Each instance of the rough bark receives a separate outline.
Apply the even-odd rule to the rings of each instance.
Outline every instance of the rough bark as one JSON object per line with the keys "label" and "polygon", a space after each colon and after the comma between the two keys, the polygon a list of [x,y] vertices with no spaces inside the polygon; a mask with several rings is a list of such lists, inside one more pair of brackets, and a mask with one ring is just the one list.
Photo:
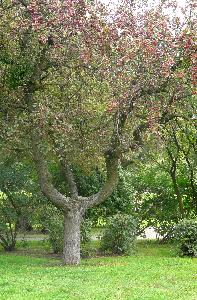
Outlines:
{"label": "rough bark", "polygon": [[72,211],[68,211],[70,212],[64,214],[64,240],[63,257],[64,263],[67,265],[76,265],[80,263],[80,228],[82,217],[79,211],[78,210],[74,210]]}
{"label": "rough bark", "polygon": [[71,200],[70,198],[63,195],[54,187],[51,180],[51,176],[48,170],[46,162],[42,154],[41,147],[37,140],[38,139],[38,135],[33,135],[32,138],[32,150],[33,158],[37,171],[39,181],[42,192],[55,206],[63,210],[67,210],[68,208],[72,208],[70,204]]}

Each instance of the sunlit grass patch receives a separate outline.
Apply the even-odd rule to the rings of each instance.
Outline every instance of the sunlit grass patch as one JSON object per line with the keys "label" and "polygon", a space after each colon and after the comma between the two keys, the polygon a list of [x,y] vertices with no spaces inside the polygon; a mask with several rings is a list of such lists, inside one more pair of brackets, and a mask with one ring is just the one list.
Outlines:
{"label": "sunlit grass patch", "polygon": [[[66,299],[71,300],[90,300],[94,299],[99,300],[109,299],[131,300],[196,300],[197,286],[197,259],[180,258],[175,256],[170,245],[159,245],[154,242],[150,242],[138,241],[137,246],[138,254],[131,256],[102,257],[87,259],[83,259],[80,266],[74,267],[64,267],[60,259],[28,257],[15,254],[6,254],[1,251],[0,260],[0,299],[5,300],[42,300]],[[97,241],[94,246],[99,246]]]}

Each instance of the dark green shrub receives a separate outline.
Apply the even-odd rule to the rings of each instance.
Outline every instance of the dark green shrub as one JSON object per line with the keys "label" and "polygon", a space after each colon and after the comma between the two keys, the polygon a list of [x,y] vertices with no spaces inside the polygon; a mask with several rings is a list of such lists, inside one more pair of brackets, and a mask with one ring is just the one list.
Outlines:
{"label": "dark green shrub", "polygon": [[87,219],[88,220],[83,220],[82,224],[81,225],[81,243],[84,244],[90,242],[91,238],[91,229],[92,223],[91,221]]}
{"label": "dark green shrub", "polygon": [[3,219],[5,216],[5,212],[2,219],[0,213],[0,244],[4,249],[6,251],[11,251],[15,250],[16,243],[17,229],[17,225],[18,224],[9,222],[10,223],[4,223],[6,222],[5,219]]}
{"label": "dark green shrub", "polygon": [[30,175],[30,169],[26,166],[20,163],[9,161],[0,162],[0,244],[6,251],[10,251],[15,250],[16,244],[16,240],[18,232],[22,229],[26,229],[26,225],[31,223],[33,212],[35,212],[38,205],[39,195],[38,197],[37,188],[34,184]]}
{"label": "dark green shrub", "polygon": [[107,227],[101,240],[101,250],[108,251],[114,254],[129,254],[134,247],[134,243],[136,238],[137,227],[137,223],[136,221],[131,215],[123,214],[119,213],[108,219],[110,220],[109,221]]}
{"label": "dark green shrub", "polygon": [[175,222],[171,221],[162,221],[160,222],[159,222],[153,226],[157,235],[159,235],[159,238],[162,239],[162,242],[170,242],[172,240],[173,236],[173,232],[175,224]]}
{"label": "dark green shrub", "polygon": [[174,239],[177,243],[178,249],[181,256],[186,256],[197,257],[197,220],[184,220],[177,224],[174,229],[173,236]]}
{"label": "dark green shrub", "polygon": [[47,225],[47,227],[49,235],[49,241],[51,245],[52,249],[54,253],[62,253],[63,251],[63,236],[64,230],[63,217],[58,214],[57,215],[53,215],[53,219],[52,217],[48,220]]}

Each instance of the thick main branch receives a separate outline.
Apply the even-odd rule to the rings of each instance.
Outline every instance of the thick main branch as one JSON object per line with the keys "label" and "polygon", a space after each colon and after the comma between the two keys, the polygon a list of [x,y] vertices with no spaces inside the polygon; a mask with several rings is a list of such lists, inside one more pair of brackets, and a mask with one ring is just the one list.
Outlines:
{"label": "thick main branch", "polygon": [[32,150],[33,158],[37,171],[39,181],[41,189],[44,195],[57,207],[64,210],[65,211],[69,209],[70,207],[70,198],[63,195],[54,187],[52,183],[51,176],[48,170],[46,161],[44,160],[41,148],[41,146],[39,143],[38,139],[34,134],[32,137]]}

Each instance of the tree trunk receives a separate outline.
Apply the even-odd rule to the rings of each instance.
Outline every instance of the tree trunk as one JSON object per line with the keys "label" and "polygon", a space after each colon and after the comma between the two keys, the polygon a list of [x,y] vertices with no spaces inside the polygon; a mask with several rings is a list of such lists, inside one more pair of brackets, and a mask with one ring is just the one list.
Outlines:
{"label": "tree trunk", "polygon": [[179,206],[179,210],[181,218],[184,219],[185,215],[185,212],[183,203],[181,195],[179,189],[176,178],[176,176],[172,171],[171,176],[173,184],[174,190],[175,193],[178,201]]}
{"label": "tree trunk", "polygon": [[64,218],[64,242],[63,255],[64,263],[68,265],[76,265],[80,263],[80,228],[82,217],[79,211],[70,211],[67,213],[65,213]]}

